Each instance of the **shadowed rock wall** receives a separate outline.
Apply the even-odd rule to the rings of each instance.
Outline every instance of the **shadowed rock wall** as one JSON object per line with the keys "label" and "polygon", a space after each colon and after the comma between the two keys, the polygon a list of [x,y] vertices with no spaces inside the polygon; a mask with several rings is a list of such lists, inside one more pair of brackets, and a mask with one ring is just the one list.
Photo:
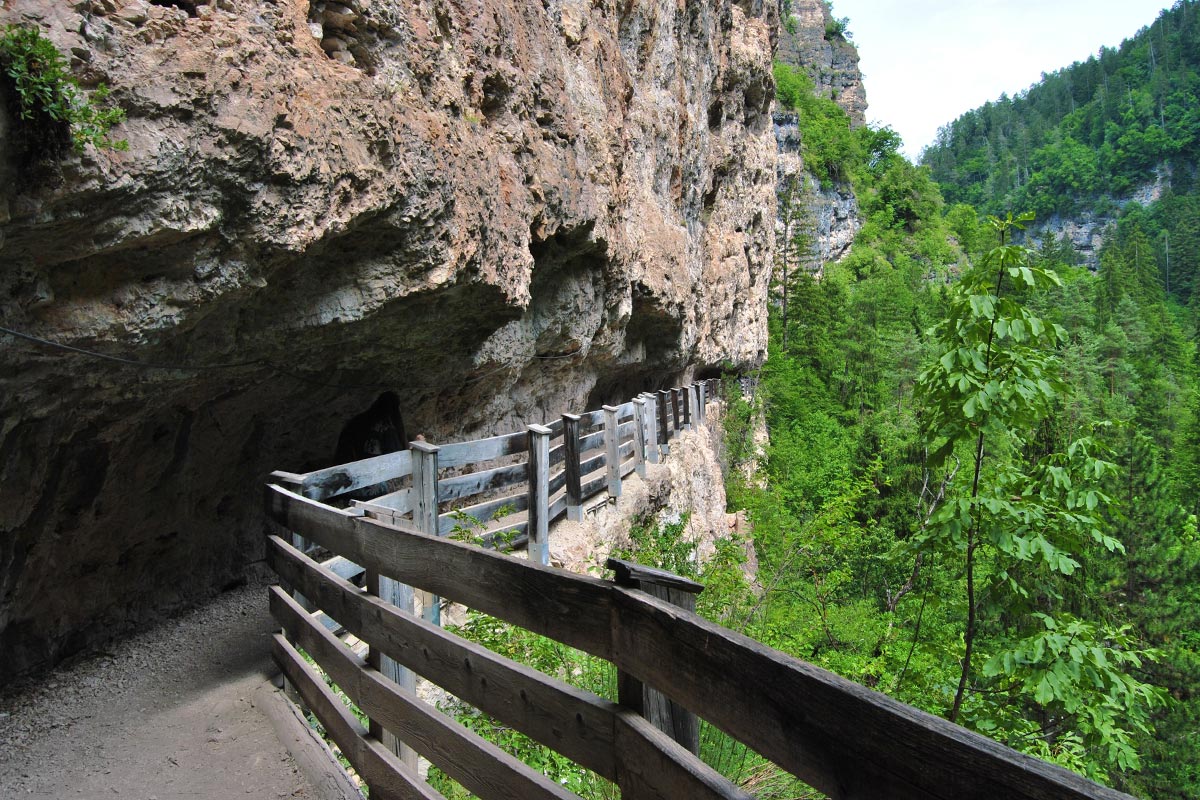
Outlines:
{"label": "shadowed rock wall", "polygon": [[[766,284],[773,246],[775,142],[772,133],[770,60],[777,23],[771,3],[574,0],[348,0],[341,2],[230,0],[10,0],[0,10],[0,23],[36,24],[67,54],[84,85],[106,82],[130,117],[119,131],[130,151],[71,154],[49,168],[19,162],[10,136],[0,139],[0,312],[4,326],[58,342],[157,366],[100,360],[0,334],[0,681],[103,640],[156,612],[186,604],[235,580],[261,555],[260,483],[271,468],[301,469],[330,462],[341,425],[389,388],[399,393],[408,431],[438,441],[506,430],[680,380],[726,361],[747,365],[765,357]],[[0,105],[0,134],[22,123]]]}

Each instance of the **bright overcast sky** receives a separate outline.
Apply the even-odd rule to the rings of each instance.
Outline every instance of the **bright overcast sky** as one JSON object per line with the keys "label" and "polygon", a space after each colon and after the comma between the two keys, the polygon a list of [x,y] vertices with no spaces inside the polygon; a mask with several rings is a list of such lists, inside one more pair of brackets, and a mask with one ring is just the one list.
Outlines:
{"label": "bright overcast sky", "polygon": [[1171,0],[833,0],[834,16],[849,18],[851,35],[859,50],[869,106],[867,117],[871,123],[890,125],[903,136],[905,153],[914,159],[935,138],[937,129],[963,113],[1007,92],[1011,97],[1039,80],[1042,72],[1052,72],[1098,52],[1101,46],[1115,46],[1155,20]]}

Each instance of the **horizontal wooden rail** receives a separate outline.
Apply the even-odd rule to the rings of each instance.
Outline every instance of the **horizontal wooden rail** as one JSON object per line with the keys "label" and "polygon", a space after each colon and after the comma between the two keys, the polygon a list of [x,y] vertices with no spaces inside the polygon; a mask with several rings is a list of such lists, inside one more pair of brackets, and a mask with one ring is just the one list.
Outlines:
{"label": "horizontal wooden rail", "polygon": [[[834,798],[1012,798],[1032,800],[1129,800],[1128,795],[1100,786],[1059,767],[1016,752],[996,742],[777,651],[638,590],[520,560],[453,541],[426,536],[403,524],[388,525],[312,501],[273,485],[266,494],[269,513],[279,524],[368,569],[428,590],[605,659]],[[640,757],[616,747],[616,772]],[[300,592],[327,603],[321,585],[300,584]],[[288,543],[272,540],[273,559]],[[341,579],[326,571],[322,584],[336,584]],[[291,560],[307,566],[298,552]]]}

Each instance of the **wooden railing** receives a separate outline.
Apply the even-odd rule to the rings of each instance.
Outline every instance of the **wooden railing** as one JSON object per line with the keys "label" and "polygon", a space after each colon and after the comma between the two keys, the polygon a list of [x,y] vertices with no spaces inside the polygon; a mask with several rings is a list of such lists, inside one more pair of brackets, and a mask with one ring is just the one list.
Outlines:
{"label": "wooden railing", "polygon": [[[1127,797],[774,650],[642,590],[576,574],[416,530],[410,523],[372,519],[361,509],[336,509],[272,484],[266,492],[269,514],[279,525],[374,572],[451,599],[606,660],[636,682],[655,689],[833,798],[1123,798]],[[565,684],[462,639],[355,586],[278,536],[269,538],[269,560],[283,583],[376,650],[506,724],[619,785],[623,798],[743,798],[749,796],[636,712],[641,700],[624,692],[616,704]],[[270,608],[286,633],[274,637],[274,658],[371,790],[372,798],[440,797],[374,735],[360,725],[297,651],[302,648],[381,730],[394,734],[480,798],[565,798],[573,795],[427,705],[349,650],[312,612],[279,587],[273,587]]]}
{"label": "wooden railing", "polygon": [[[505,436],[439,447],[417,442],[412,450],[301,475],[279,472],[265,494],[268,514],[289,536],[270,536],[267,556],[285,588],[271,587],[271,611],[284,630],[274,638],[273,656],[287,678],[370,789],[372,798],[440,798],[415,770],[417,752],[480,798],[568,798],[576,796],[420,700],[413,689],[415,674],[612,782],[627,800],[751,797],[697,757],[696,715],[833,798],[1029,798],[1127,798],[1121,794],[776,651],[695,615],[688,597],[701,588],[674,576],[616,561],[617,581],[605,581],[546,566],[546,522],[580,512],[583,501],[603,491],[619,494],[622,478],[668,451],[674,433],[704,419],[708,387],[700,383]],[[611,662],[619,670],[617,703],[566,684],[442,630],[428,600],[439,595]],[[489,525],[487,546],[507,531],[525,536],[531,558],[524,560],[446,536],[463,514]],[[332,497],[400,478],[412,484],[342,509],[328,503]],[[326,683],[326,676],[371,719],[364,728]],[[411,613],[411,585],[427,593],[424,616]],[[342,644],[343,631],[369,645],[364,657]],[[507,505],[525,518],[491,520],[490,515]],[[439,478],[439,470],[473,467],[473,472]],[[365,570],[366,589],[350,582]],[[442,507],[465,502],[457,516]]]}

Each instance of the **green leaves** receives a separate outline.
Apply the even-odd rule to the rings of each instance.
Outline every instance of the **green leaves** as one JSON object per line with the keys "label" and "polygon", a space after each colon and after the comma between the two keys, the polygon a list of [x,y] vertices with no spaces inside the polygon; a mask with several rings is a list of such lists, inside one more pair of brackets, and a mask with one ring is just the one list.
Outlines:
{"label": "green leaves", "polygon": [[127,150],[127,142],[110,138],[111,128],[125,119],[125,111],[116,107],[104,107],[110,91],[102,84],[88,98],[68,71],[65,60],[51,41],[42,36],[36,28],[9,25],[0,36],[0,65],[18,102],[18,116],[24,123],[45,129],[32,134],[56,141],[65,135],[76,152],[82,152],[86,145],[119,150]]}

